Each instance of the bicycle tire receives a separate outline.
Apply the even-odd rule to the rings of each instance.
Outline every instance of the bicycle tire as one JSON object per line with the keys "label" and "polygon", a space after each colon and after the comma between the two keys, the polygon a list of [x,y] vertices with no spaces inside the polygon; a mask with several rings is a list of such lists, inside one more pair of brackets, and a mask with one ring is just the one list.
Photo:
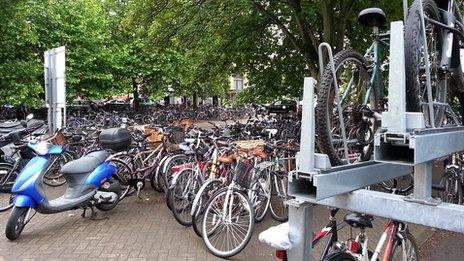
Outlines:
{"label": "bicycle tire", "polygon": [[[253,205],[254,209],[254,219],[257,224],[263,221],[269,209],[271,197],[271,193],[272,187],[271,183],[272,181],[271,175],[269,169],[265,169],[258,172],[258,177],[252,186],[252,192],[253,198],[250,199]],[[265,175],[264,183],[260,182],[260,178]],[[256,196],[255,194],[255,190],[259,190]],[[255,200],[256,197],[260,197],[260,199]],[[263,187],[263,185],[266,186],[267,187]]]}
{"label": "bicycle tire", "polygon": [[164,157],[163,157],[158,165],[155,170],[155,172],[150,178],[150,184],[153,190],[154,190],[160,193],[164,193],[165,192],[164,190],[161,186],[161,180],[163,177],[162,173],[161,173],[167,160],[168,160],[170,156],[166,156]]}
{"label": "bicycle tire", "polygon": [[200,198],[197,205],[196,210],[194,210],[194,214],[192,216],[192,227],[194,231],[197,236],[202,237],[202,224],[205,210],[206,204],[209,200],[211,196],[215,194],[221,187],[223,183],[221,180],[213,180],[208,183],[207,187],[203,190],[201,195],[199,195]]}
{"label": "bicycle tire", "polygon": [[[217,193],[212,196],[208,202],[206,207],[205,214],[202,227],[202,233],[204,242],[210,252],[214,255],[218,257],[225,258],[231,257],[241,252],[246,246],[250,240],[252,236],[254,228],[254,214],[252,205],[250,201],[246,195],[242,192],[236,189],[232,189],[232,195],[237,195],[242,203],[247,205],[242,209],[248,210],[250,215],[248,222],[248,228],[243,239],[237,247],[229,251],[221,251],[214,247],[211,242],[210,237],[216,235],[214,231],[210,231],[212,233],[207,233],[208,231],[207,229],[208,219],[210,211],[214,212],[213,208],[215,203],[216,204],[220,203],[225,201],[218,198],[221,197],[225,197],[228,190],[227,186],[226,188],[220,189]],[[238,207],[237,202],[232,206]],[[228,207],[225,209],[229,209]]]}
{"label": "bicycle tire", "polygon": [[463,202],[463,189],[462,184],[460,180],[454,178],[452,173],[446,172],[441,178],[439,182],[439,186],[444,188],[444,190],[439,192],[439,195],[442,201],[445,202],[450,203],[457,204],[461,205]]}
{"label": "bicycle tire", "polygon": [[[19,173],[17,170],[13,170],[13,165],[6,163],[0,163],[0,181],[2,185],[2,190],[9,191],[11,192],[11,188]],[[8,210],[12,208],[14,204],[14,195],[9,193],[1,193],[0,206],[0,212],[3,212]],[[10,176],[5,176],[12,171],[16,171],[15,172],[10,174]]]}
{"label": "bicycle tire", "polygon": [[[178,177],[176,178],[175,182],[169,190],[167,197],[168,206],[169,206],[176,220],[182,225],[187,227],[192,225],[192,220],[190,215],[193,199],[201,185],[201,180],[199,176],[192,177],[196,174],[191,169],[187,169],[180,172]],[[183,195],[187,188],[187,195]],[[189,181],[193,183],[188,185]],[[181,195],[176,192],[181,192]]]}
{"label": "bicycle tire", "polygon": [[[331,106],[333,107],[335,96],[330,94],[334,93],[333,77],[331,69],[331,63],[327,64],[321,77],[321,83],[318,91],[317,100],[315,108],[317,143],[322,152],[327,154],[333,166],[346,164],[344,160],[342,159],[334,146],[333,138],[332,125],[331,119],[333,118]],[[363,76],[369,77],[367,70],[367,63],[364,57],[356,51],[350,50],[342,50],[334,56],[334,65],[336,72],[344,62],[353,61],[357,63],[363,72]],[[364,150],[360,151],[360,161],[370,160],[373,150],[372,141],[365,151]],[[370,97],[371,103],[371,109],[374,110],[377,108],[377,101],[375,93],[371,93]],[[374,121],[374,131],[375,133],[376,125]]]}
{"label": "bicycle tire", "polygon": [[[289,198],[287,193],[287,189],[288,183],[287,178],[284,174],[281,178],[276,174],[273,175],[271,190],[271,199],[269,207],[270,212],[273,219],[280,222],[286,222],[288,219],[288,206],[284,202]],[[283,190],[284,198],[281,198],[281,190]],[[276,195],[276,199],[273,199],[273,193],[277,193]],[[283,213],[279,213],[278,209],[283,209]],[[278,186],[283,186],[279,188]]]}
{"label": "bicycle tire", "polygon": [[[393,247],[391,256],[389,257],[389,261],[418,261],[419,259],[419,249],[415,239],[413,235],[407,230],[403,231],[399,231],[397,236]],[[401,238],[402,236],[405,240],[406,244],[409,244],[410,248],[410,249],[413,253],[413,257],[409,257],[409,256],[405,259],[403,255],[401,255],[403,252],[402,250],[400,255],[398,250],[402,243]],[[398,256],[399,254],[399,258],[397,258]],[[406,250],[408,253],[407,249]]]}
{"label": "bicycle tire", "polygon": [[[402,177],[385,181],[379,183],[381,187],[389,193],[401,194],[405,194],[413,188],[413,178],[412,174],[410,175],[406,175]],[[403,183],[401,185],[397,184],[399,183]],[[409,177],[409,180],[405,180],[408,179]]]}
{"label": "bicycle tire", "polygon": [[172,167],[173,167],[177,165],[185,164],[185,163],[189,162],[189,157],[183,154],[178,154],[171,157],[171,159],[167,161],[163,167],[163,171],[161,177],[161,182],[160,187],[166,192],[167,188],[171,182],[174,172],[173,174]]}
{"label": "bicycle tire", "polygon": [[332,252],[322,259],[324,261],[355,261],[357,260],[351,253],[342,251],[338,251],[336,252]]}
{"label": "bicycle tire", "polygon": [[[422,98],[421,95],[425,92],[421,90],[421,77],[420,68],[425,67],[421,65],[421,51],[423,46],[423,42],[421,22],[419,11],[421,1],[415,0],[410,9],[405,25],[405,57],[406,79],[406,107],[407,111],[416,112],[422,112],[421,103],[423,101],[427,101],[427,97]],[[442,22],[439,10],[434,0],[422,0],[422,5],[424,16],[426,16],[437,21]],[[439,102],[446,102],[447,88],[444,86],[440,88],[435,88],[435,95],[434,99]],[[438,46],[436,51],[437,61],[439,63],[441,59],[440,55],[442,46],[442,41],[441,30],[437,25],[433,31],[437,29],[436,34]],[[435,109],[435,126],[439,127],[443,121],[444,115],[444,108],[439,105],[439,109]],[[445,78],[441,78],[440,74],[437,70],[437,83],[445,84],[446,82]],[[424,112],[424,116],[427,122],[430,124],[429,116],[426,109]],[[425,21],[427,27],[428,23]]]}
{"label": "bicycle tire", "polygon": [[62,166],[67,163],[73,160],[74,158],[73,154],[69,152],[65,152],[58,156],[59,157],[53,164],[53,165],[48,167],[47,172],[44,176],[43,182],[47,185],[53,187],[58,187],[65,184],[67,181],[63,174],[60,171]]}

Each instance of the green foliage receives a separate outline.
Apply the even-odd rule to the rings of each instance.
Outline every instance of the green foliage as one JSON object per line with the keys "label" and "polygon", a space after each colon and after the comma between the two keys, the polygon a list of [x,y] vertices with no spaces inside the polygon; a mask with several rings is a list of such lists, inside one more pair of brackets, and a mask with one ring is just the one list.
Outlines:
{"label": "green foliage", "polygon": [[403,14],[401,1],[345,0],[287,0],[281,1],[259,0],[85,0],[0,0],[0,80],[0,104],[40,104],[43,98],[43,52],[50,48],[66,45],[67,51],[67,87],[70,100],[78,95],[88,98],[99,98],[130,92],[139,87],[144,95],[159,98],[169,91],[181,96],[194,95],[205,97],[216,95],[225,97],[229,87],[229,75],[236,73],[245,74],[251,87],[239,95],[237,102],[255,101],[268,102],[280,97],[297,97],[301,95],[303,77],[318,74],[317,45],[326,40],[337,50],[350,47],[362,52],[369,45],[371,28],[362,28],[356,21],[358,12],[365,8],[375,6],[383,8],[390,21],[401,19]]}
{"label": "green foliage", "polygon": [[[281,1],[251,0],[217,1],[209,0],[193,1],[137,0],[132,18],[138,24],[148,28],[150,40],[158,46],[168,46],[179,51],[184,59],[184,68],[178,71],[181,78],[178,87],[185,92],[196,90],[202,93],[214,86],[220,86],[221,81],[227,80],[226,76],[237,72],[245,74],[249,80],[251,88],[238,96],[241,101],[256,101],[265,102],[284,96],[297,97],[301,96],[303,77],[318,75],[317,47],[322,41],[327,41],[337,50],[350,47],[362,52],[369,45],[371,28],[364,28],[357,23],[357,14],[364,8],[375,6],[383,8],[390,20],[402,19],[402,0],[386,1],[322,0],[317,1],[291,0]],[[214,91],[223,91],[227,89],[225,84],[223,88]]]}

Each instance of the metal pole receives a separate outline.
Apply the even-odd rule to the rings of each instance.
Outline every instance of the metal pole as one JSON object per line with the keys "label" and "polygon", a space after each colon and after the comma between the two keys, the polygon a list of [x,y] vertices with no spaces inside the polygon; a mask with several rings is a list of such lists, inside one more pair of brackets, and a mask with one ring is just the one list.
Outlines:
{"label": "metal pole", "polygon": [[303,102],[301,125],[301,131],[300,150],[297,155],[297,169],[302,172],[309,173],[314,173],[314,159],[315,137],[315,129],[314,100],[314,88],[316,84],[316,80],[311,77],[305,77],[304,82]]}
{"label": "metal pole", "polygon": [[313,216],[313,205],[309,203],[305,202],[300,202],[295,199],[286,202],[289,207],[289,239],[292,245],[291,249],[287,251],[288,255],[288,260],[293,261],[310,261],[312,258],[312,224],[311,224]]}
{"label": "metal pole", "polygon": [[414,175],[414,187],[413,198],[422,201],[430,201],[432,198],[431,194],[432,190],[432,161],[427,161],[429,162],[422,163],[415,166]]}
{"label": "metal pole", "polygon": [[404,18],[404,22],[406,22],[408,13],[408,2],[407,0],[403,0],[403,8]]}
{"label": "metal pole", "polygon": [[396,21],[391,23],[390,49],[389,74],[389,85],[388,94],[389,98],[388,111],[388,115],[393,118],[388,118],[388,132],[395,133],[406,133],[406,97],[405,84],[406,80],[405,69],[404,44],[404,27],[402,21]]}

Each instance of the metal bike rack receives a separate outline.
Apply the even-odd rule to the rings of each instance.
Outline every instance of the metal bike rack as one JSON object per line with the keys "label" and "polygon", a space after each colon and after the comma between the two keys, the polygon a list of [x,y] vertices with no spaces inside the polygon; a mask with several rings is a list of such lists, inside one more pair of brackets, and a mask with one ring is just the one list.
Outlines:
{"label": "metal bike rack", "polygon": [[[464,233],[464,206],[441,202],[432,198],[432,164],[433,160],[464,150],[464,127],[426,128],[424,114],[415,112],[406,112],[406,97],[403,22],[391,22],[390,60],[389,77],[389,102],[388,111],[382,114],[382,132],[376,133],[374,141],[374,161],[341,166],[331,167],[327,155],[316,154],[314,150],[315,139],[314,124],[314,88],[316,81],[312,78],[305,78],[302,117],[300,151],[297,155],[297,167],[295,172],[289,173],[289,194],[295,198],[288,201],[289,211],[289,237],[293,247],[288,252],[288,260],[311,260],[312,244],[312,216],[314,204],[330,206],[416,224]],[[412,195],[404,196],[362,189],[370,185],[412,173],[414,166],[414,187]]]}

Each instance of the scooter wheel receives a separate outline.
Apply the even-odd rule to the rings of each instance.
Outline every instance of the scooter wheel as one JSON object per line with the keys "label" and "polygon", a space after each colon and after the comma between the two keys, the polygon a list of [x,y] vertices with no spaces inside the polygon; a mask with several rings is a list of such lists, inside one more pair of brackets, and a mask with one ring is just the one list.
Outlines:
{"label": "scooter wheel", "polygon": [[26,222],[26,217],[29,209],[27,206],[26,208],[22,207],[18,207],[14,206],[12,210],[9,217],[6,225],[5,234],[8,239],[12,241],[18,239],[20,235],[25,226]]}

